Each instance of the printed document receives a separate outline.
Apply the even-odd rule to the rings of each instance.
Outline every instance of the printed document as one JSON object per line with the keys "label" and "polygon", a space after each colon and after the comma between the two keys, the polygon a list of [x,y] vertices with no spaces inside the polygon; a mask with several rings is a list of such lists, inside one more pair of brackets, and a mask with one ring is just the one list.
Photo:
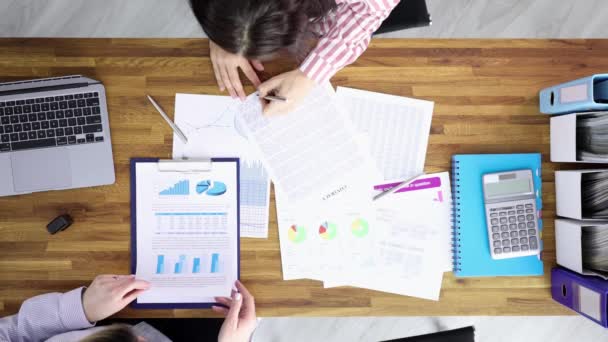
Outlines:
{"label": "printed document", "polygon": [[152,282],[152,287],[139,296],[138,303],[206,303],[215,302],[214,296],[229,296],[234,283],[238,276],[238,194],[237,161],[233,162],[214,162],[211,170],[204,172],[187,172],[159,171],[158,163],[136,163],[136,253],[136,277]]}
{"label": "printed document", "polygon": [[305,279],[322,280],[318,271],[319,263],[318,257],[319,253],[319,246],[316,240],[310,237],[314,237],[314,229],[308,225],[302,223],[298,224],[292,213],[289,209],[289,205],[285,197],[275,188],[275,193],[281,257],[282,272],[284,280]]}
{"label": "printed document", "polygon": [[240,211],[241,222],[240,233],[242,237],[267,238],[268,232],[270,197],[270,179],[260,160],[242,128],[237,123],[236,117],[239,113],[236,111],[239,102],[227,96],[177,94],[175,102],[175,122],[188,138],[188,144],[184,144],[179,138],[174,137],[173,144],[173,159],[187,158],[191,159],[215,157],[240,157]]}
{"label": "printed document", "polygon": [[410,177],[423,172],[432,118],[434,103],[429,101],[378,93],[343,87],[337,87],[336,95],[358,131],[366,134],[369,140],[369,147],[378,169],[382,172],[384,180]]}
{"label": "printed document", "polygon": [[[438,300],[444,271],[451,271],[451,246],[452,230],[451,191],[448,172],[424,175],[394,193],[374,202],[377,221],[375,228],[381,232],[374,250],[377,254],[374,262],[364,265],[348,274],[335,274],[330,278],[324,278],[324,287],[331,287],[347,285],[434,300]],[[394,181],[373,186],[376,192],[388,190],[402,182]]]}
{"label": "printed document", "polygon": [[332,213],[322,214],[311,213],[307,219],[298,219],[291,214],[290,206],[280,189],[275,188],[277,209],[277,214],[283,276],[285,280],[306,278],[317,280],[323,280],[336,274],[351,274],[354,268],[369,264],[374,257],[374,252],[378,231],[373,229],[375,217],[371,206],[363,210],[356,201],[346,202],[340,207],[336,207]]}
{"label": "printed document", "polygon": [[[433,174],[423,175],[411,183],[375,202],[369,210],[357,211],[339,210],[332,215],[310,215],[308,220],[301,220],[289,215],[289,204],[282,196],[279,188],[276,197],[280,244],[284,280],[305,278],[323,281],[324,287],[353,286],[438,301],[444,271],[451,270],[451,245],[452,231],[451,190],[448,172]],[[372,195],[400,184],[399,180],[385,182],[375,185]]]}
{"label": "printed document", "polygon": [[337,101],[333,92],[328,85],[315,87],[298,107],[290,113],[270,117],[263,115],[258,95],[253,93],[240,107],[237,121],[241,121],[251,140],[259,149],[261,158],[275,185],[283,191],[286,198],[296,211],[294,215],[304,218],[312,212],[331,212],[332,207],[350,199],[359,199],[361,206],[370,206],[369,190],[379,175],[368,150],[358,141],[355,129]]}
{"label": "printed document", "polygon": [[[407,215],[416,212],[423,212],[426,216],[421,221],[433,222],[429,227],[429,237],[434,241],[438,241],[440,248],[439,252],[442,268],[446,272],[452,270],[452,223],[452,201],[451,186],[449,172],[438,173],[422,175],[408,185],[402,187],[394,193],[401,196],[390,196],[384,200],[376,201],[375,205],[377,209],[388,212],[397,210]],[[389,181],[374,186],[374,191],[386,191],[401,183],[401,180]]]}

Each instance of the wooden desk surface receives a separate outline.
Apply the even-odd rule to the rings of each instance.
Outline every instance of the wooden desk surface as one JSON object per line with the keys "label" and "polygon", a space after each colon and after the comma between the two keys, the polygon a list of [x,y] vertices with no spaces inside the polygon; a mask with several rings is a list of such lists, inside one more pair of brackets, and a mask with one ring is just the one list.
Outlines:
{"label": "wooden desk surface", "polygon": [[[554,171],[559,165],[549,163],[549,117],[538,113],[538,90],[549,85],[608,70],[608,40],[390,40],[376,39],[360,60],[334,76],[333,84],[436,101],[426,163],[426,172],[449,171],[451,154],[459,153],[542,152],[543,158],[545,277],[455,279],[450,272],[444,277],[440,302],[435,302],[352,288],[323,289],[319,281],[282,281],[274,201],[271,205],[270,237],[266,240],[242,239],[242,280],[255,295],[259,316],[504,315],[566,315],[571,313],[550,299],[550,269],[555,263],[553,218],[555,213]],[[1,39],[0,44],[0,77],[2,81],[73,74],[83,74],[100,80],[106,85],[116,170],[116,184],[103,187],[33,194],[0,199],[0,316],[15,313],[24,299],[41,293],[68,290],[88,283],[96,274],[109,273],[126,274],[129,270],[129,159],[136,156],[171,158],[172,131],[143,97],[146,92],[153,95],[169,113],[173,112],[175,92],[219,94],[210,65],[207,40],[155,39]],[[128,309],[119,314],[126,317],[165,317],[212,316],[209,310],[139,311]],[[44,229],[48,221],[65,210],[73,214],[75,225],[52,237]],[[289,69],[289,64],[266,64],[270,74]]]}

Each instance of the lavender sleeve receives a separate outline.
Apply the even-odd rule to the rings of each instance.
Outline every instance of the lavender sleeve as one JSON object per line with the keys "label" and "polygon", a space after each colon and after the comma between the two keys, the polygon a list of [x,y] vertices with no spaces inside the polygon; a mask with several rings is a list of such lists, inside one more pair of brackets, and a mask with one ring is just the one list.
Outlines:
{"label": "lavender sleeve", "polygon": [[6,317],[0,319],[0,341],[15,341],[24,342],[45,340],[55,335],[70,331],[93,327],[93,325],[87,319],[85,315],[82,303],[82,295],[83,287],[64,293],[51,293],[33,297],[25,301],[16,315]]}

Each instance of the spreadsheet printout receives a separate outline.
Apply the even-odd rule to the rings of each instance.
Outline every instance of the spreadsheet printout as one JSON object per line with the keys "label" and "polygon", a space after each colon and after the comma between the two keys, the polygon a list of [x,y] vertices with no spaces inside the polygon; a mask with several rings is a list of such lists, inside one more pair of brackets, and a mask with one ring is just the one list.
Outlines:
{"label": "spreadsheet printout", "polygon": [[424,171],[424,167],[434,105],[434,102],[343,87],[338,87],[336,93],[357,130],[368,137],[371,152],[377,167],[382,173],[385,180],[411,177]]}

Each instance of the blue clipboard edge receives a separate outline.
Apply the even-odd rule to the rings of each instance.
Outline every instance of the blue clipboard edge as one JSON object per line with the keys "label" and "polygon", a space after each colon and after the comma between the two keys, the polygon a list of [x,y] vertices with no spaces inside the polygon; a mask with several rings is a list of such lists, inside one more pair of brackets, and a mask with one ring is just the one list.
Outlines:
{"label": "blue clipboard edge", "polygon": [[[130,268],[131,274],[136,274],[137,256],[137,252],[136,233],[137,229],[136,224],[136,180],[135,173],[137,163],[156,163],[161,159],[157,158],[131,158],[130,163],[130,199],[131,241],[130,245],[131,263]],[[138,303],[136,298],[129,306],[136,309],[185,309],[210,308],[218,303],[158,303],[148,304]],[[237,178],[237,279],[240,279],[240,162],[239,158],[211,158],[211,162],[236,162]]]}

